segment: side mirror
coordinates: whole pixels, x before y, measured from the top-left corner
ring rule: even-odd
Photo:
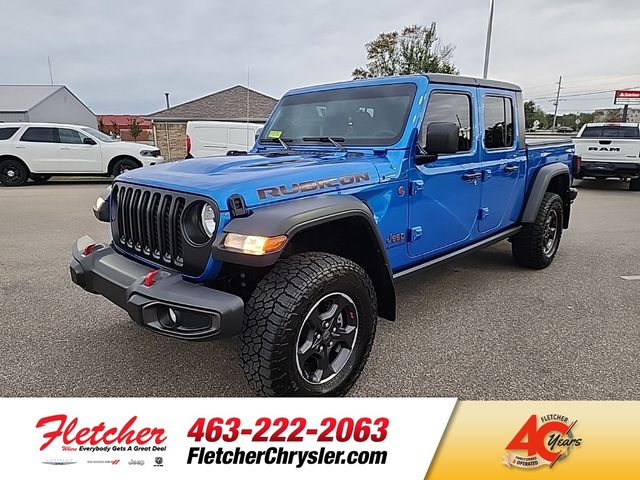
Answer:
[[[96,141],[89,137],[84,137],[83,140],[83,144],[92,145],[96,145],[97,143]]]
[[[263,130],[263,127],[261,127],[257,129],[255,135],[254,140],[256,143],[261,134]]]
[[[427,126],[426,143],[422,148],[423,152],[416,155],[416,163],[420,165],[431,162],[436,160],[438,155],[443,154],[452,154],[458,152],[460,128],[457,124],[450,122],[433,122]]]

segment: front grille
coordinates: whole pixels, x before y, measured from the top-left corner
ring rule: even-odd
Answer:
[[[176,193],[119,184],[114,189],[112,207],[115,211],[114,227],[114,238],[122,248],[138,255],[145,257],[154,262],[180,269],[184,266],[184,235],[182,225],[182,217],[187,201],[186,197]]]

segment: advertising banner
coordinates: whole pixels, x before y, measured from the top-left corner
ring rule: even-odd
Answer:
[[[619,105],[640,105],[640,91],[624,90],[616,90],[614,100],[614,104]]]
[[[639,445],[635,433],[640,427],[640,402],[457,402],[451,398],[337,399],[228,399],[159,398],[153,399],[2,399],[0,450],[5,470],[14,468],[33,476],[62,479],[113,476],[143,478],[172,477],[183,474],[193,478],[249,478],[282,479],[327,477],[385,479],[389,478],[438,480],[460,478],[495,479],[555,477],[566,479],[633,478],[638,469],[635,454]]]

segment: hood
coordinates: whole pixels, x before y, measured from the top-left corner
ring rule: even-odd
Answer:
[[[158,150],[158,148],[153,145],[149,145],[144,143],[139,143],[123,141],[113,142],[108,145],[114,145],[121,149],[124,148],[129,150],[138,152],[142,150]]]
[[[248,206],[254,206],[275,201],[362,186],[379,182],[379,174],[375,166],[375,162],[388,162],[385,157],[371,154],[354,154],[334,153],[320,154],[316,152],[273,156],[258,155],[238,156],[223,156],[191,159],[173,162],[132,170],[118,177],[118,181],[206,196],[215,200],[222,211],[227,209],[226,200],[234,193],[242,195]]]

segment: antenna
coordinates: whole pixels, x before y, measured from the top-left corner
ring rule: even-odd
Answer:
[[[250,149],[249,148],[249,118],[250,98],[250,93],[249,89],[250,81],[250,68],[251,67],[247,66],[247,87],[246,110],[246,150]]]
[[[49,56],[47,56],[48,65],[50,77],[50,84],[52,85],[54,84],[52,70],[51,61]]]

